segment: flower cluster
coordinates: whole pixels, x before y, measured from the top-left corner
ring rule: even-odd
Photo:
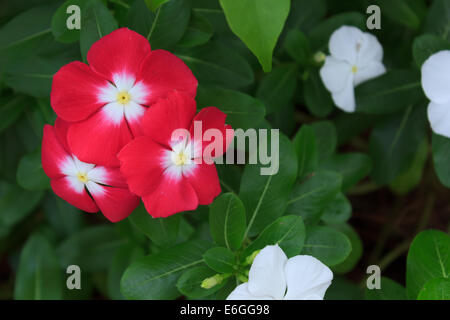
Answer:
[[[173,141],[172,133],[178,129],[190,130],[193,135],[192,122],[201,122],[204,129],[213,128],[223,132],[230,127],[225,124],[226,115],[214,107],[205,108],[196,115],[196,100],[197,81],[190,69],[176,56],[164,50],[151,50],[149,42],[139,34],[126,28],[121,28],[102,38],[93,44],[87,55],[89,65],[76,61],[63,66],[53,77],[51,104],[58,117],[54,126],[45,126],[42,147],[42,162],[45,173],[50,177],[52,188],[57,195],[73,205],[87,212],[101,211],[109,220],[116,222],[128,216],[139,203],[141,196],[149,213],[154,217],[165,217],[182,211],[195,209],[199,204],[209,204],[221,191],[215,166],[212,161],[203,161],[203,150],[209,143],[202,143],[202,136],[196,141],[187,135]],[[213,156],[221,156],[220,151]],[[226,138],[225,147],[230,140]]]

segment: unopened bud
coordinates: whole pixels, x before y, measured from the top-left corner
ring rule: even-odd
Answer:
[[[245,261],[245,265],[251,265],[256,256],[261,250],[258,250],[254,251],[251,255],[247,256],[246,260]]]
[[[223,279],[222,275],[218,274],[214,275],[214,276],[204,279],[201,284],[201,287],[205,289],[210,289],[219,284],[223,281]]]
[[[326,56],[323,52],[319,51],[315,53],[313,58],[316,63],[319,64],[320,64],[325,61],[326,57]]]

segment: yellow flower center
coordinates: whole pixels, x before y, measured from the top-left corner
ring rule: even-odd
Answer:
[[[131,98],[129,93],[125,91],[121,91],[123,92],[119,92],[117,96],[117,102],[124,105],[129,103],[129,102]]]
[[[88,182],[88,178],[86,173],[78,173],[77,176],[79,180],[83,183],[84,183]]]
[[[357,66],[353,66],[352,68],[352,72],[355,73],[357,73],[358,69],[358,67]]]
[[[174,161],[175,165],[180,166],[181,166],[185,165],[188,159],[187,158],[186,154],[183,152],[179,152],[181,153],[176,154],[174,158]]]

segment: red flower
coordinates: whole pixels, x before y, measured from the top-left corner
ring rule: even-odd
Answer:
[[[118,166],[117,154],[123,146],[141,133],[140,122],[147,108],[174,89],[195,97],[197,85],[197,81],[190,70],[179,58],[164,50],[151,51],[150,44],[143,36],[126,28],[121,28],[105,36],[93,44],[88,53],[87,58],[89,65],[76,61],[64,66],[54,75],[51,96],[51,103],[56,114],[64,120],[73,123],[68,130],[67,140],[72,151],[82,161],[110,166]]]
[[[220,150],[211,154],[216,157],[222,155],[233,136],[233,131],[229,125],[225,125],[226,115],[215,107],[209,107],[202,110],[196,115],[196,104],[193,98],[177,92],[172,92],[166,99],[162,99],[151,107],[146,113],[142,121],[144,135],[137,138],[124,147],[118,156],[121,164],[121,171],[124,175],[132,192],[141,196],[147,210],[153,217],[166,217],[181,211],[194,210],[197,206],[210,204],[221,191],[217,171],[213,162],[203,153],[216,142],[221,144]],[[203,137],[207,129],[216,129],[221,135],[223,142]],[[185,136],[180,139],[172,139],[172,134],[178,129],[189,131],[189,137]],[[198,126],[198,122],[202,124],[201,137],[196,139],[194,128]],[[201,140],[212,141],[207,143]]]
[[[57,195],[73,205],[84,211],[91,212],[97,212],[101,210],[105,217],[111,221],[116,222],[125,218],[136,208],[139,203],[139,198],[130,192],[124,179],[118,168],[111,168],[82,162],[71,152],[66,139],[68,124],[59,118],[55,121],[55,126],[45,125],[44,130],[42,146],[42,165],[45,172],[51,180],[51,186],[53,190]]]

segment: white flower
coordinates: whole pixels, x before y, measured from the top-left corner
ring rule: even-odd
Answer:
[[[450,51],[446,50],[432,55],[425,62],[422,67],[422,86],[426,95],[431,101],[428,107],[428,118],[431,124],[432,129],[436,133],[444,136],[450,138]]]
[[[366,81],[384,74],[386,70],[382,62],[383,54],[383,49],[376,37],[369,33],[365,33],[355,27],[343,26],[331,34],[329,45],[329,49],[331,56],[327,56],[324,64],[320,71],[321,78],[326,88],[331,92],[333,100],[338,107],[347,112],[354,112],[356,107],[355,102],[354,87]]]
[[[227,300],[322,300],[333,278],[333,274],[331,270],[316,258],[306,255],[299,255],[288,259],[282,249],[277,245],[267,246],[258,253],[254,260],[249,273],[249,281],[240,285],[228,296]]]

